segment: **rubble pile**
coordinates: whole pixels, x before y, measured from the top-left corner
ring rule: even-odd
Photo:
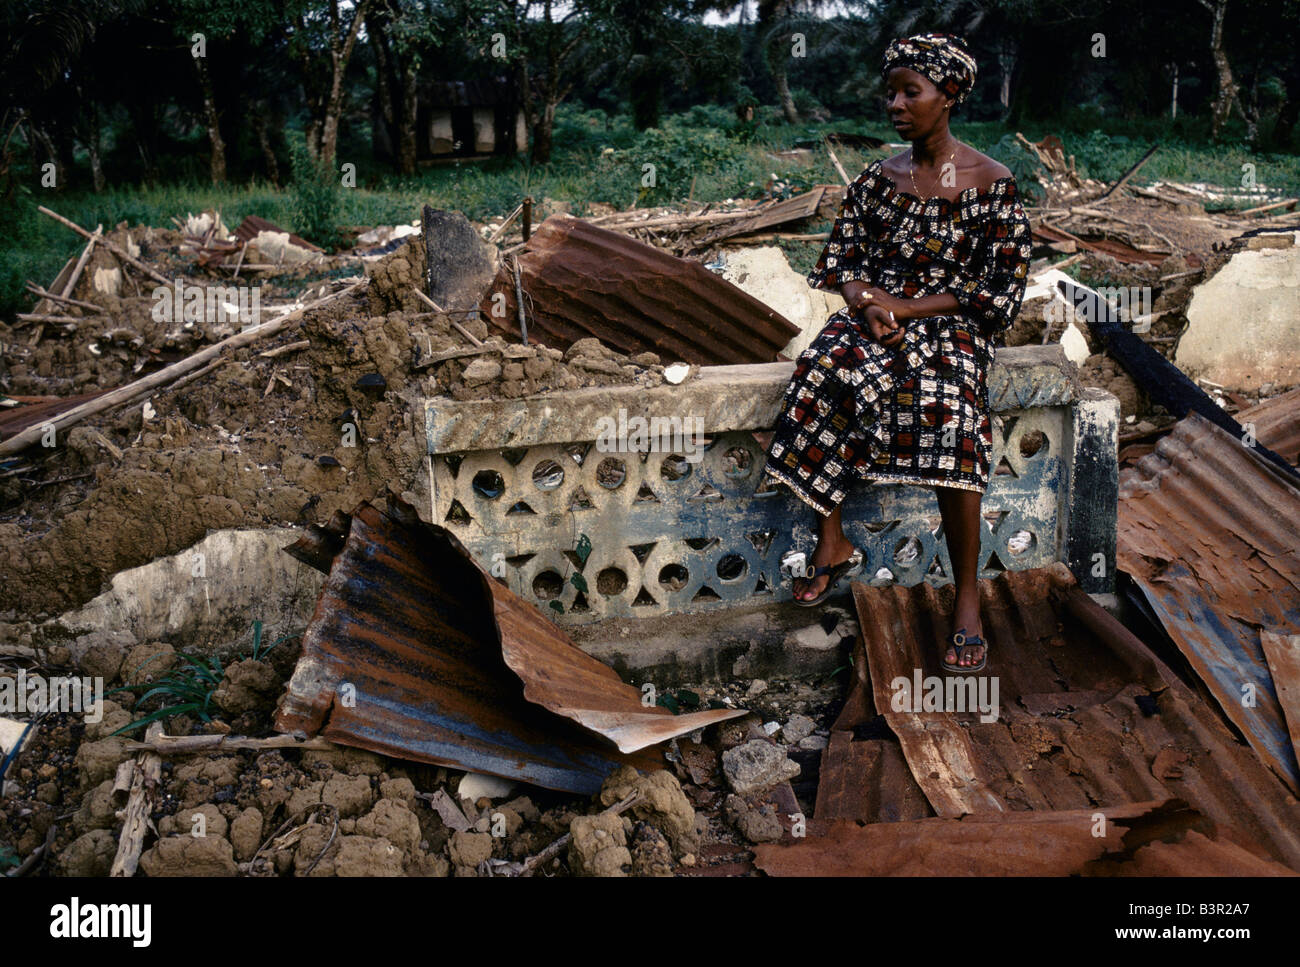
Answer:
[[[0,329],[0,632],[33,667],[74,670],[116,689],[96,722],[68,713],[49,715],[8,745],[0,839],[56,875],[355,876],[650,876],[755,874],[754,855],[802,837],[827,762],[833,798],[859,788],[840,776],[908,776],[894,723],[846,697],[839,671],[820,683],[748,680],[681,685],[650,709],[579,701],[537,670],[573,661],[568,678],[597,695],[636,690],[537,616],[534,606],[486,578],[483,614],[474,612],[480,570],[467,559],[454,574],[455,537],[415,511],[434,506],[421,412],[425,400],[517,400],[618,385],[649,389],[697,377],[699,346],[731,362],[769,361],[824,324],[820,309],[792,324],[754,294],[773,279],[721,257],[775,227],[833,215],[841,190],[823,185],[802,196],[738,209],[609,213],[585,223],[563,216],[537,234],[545,244],[495,247],[515,217],[481,230],[457,214],[424,209],[422,232],[409,225],[363,237],[380,247],[334,257],[256,217],[231,232],[214,212],[176,221],[177,229],[121,226],[84,235],[89,244],[48,287],[30,284],[37,306]],[[516,740],[518,776],[549,776],[553,789],[519,787],[447,765],[505,770],[441,753],[430,762],[396,754],[452,719],[440,703],[417,701],[432,676],[405,675],[418,712],[369,750],[337,744],[376,734],[360,714],[304,729],[285,727],[285,715],[311,718],[327,669],[363,678],[346,634],[314,627],[262,649],[225,651],[204,666],[171,643],[112,627],[63,642],[52,618],[92,601],[120,573],[192,548],[216,529],[297,527],[292,556],[327,575],[317,612],[346,625],[347,567],[398,575],[367,614],[391,608],[414,641],[487,640],[500,650],[493,685],[494,736]],[[1120,399],[1122,460],[1150,454],[1156,438],[1192,411],[1236,414],[1287,391],[1285,379],[1228,385],[1174,370],[1197,290],[1240,254],[1294,249],[1291,230],[1242,233],[1242,221],[1205,211],[1204,199],[1177,186],[1132,189],[1089,182],[1050,138],[1035,145],[1048,202],[1030,211],[1036,246],[1030,293],[1006,341],[1010,347],[1060,341],[1083,379]],[[933,773],[911,785],[891,821],[942,818],[949,789]],[[118,734],[145,712],[134,701],[153,686],[202,689],[193,707]],[[1092,317],[1116,292],[1143,293],[1150,301],[1122,319],[1124,343]],[[421,539],[378,538],[379,520],[362,506],[387,491],[392,534],[425,525]],[[477,247],[460,262],[434,247],[470,232]],[[726,305],[727,325],[699,326],[695,306]],[[397,710],[382,660],[366,671]],[[456,633],[421,636],[430,613]],[[864,688],[866,653],[847,666]],[[605,759],[574,752],[599,739]],[[0,665],[0,688],[20,673]],[[490,676],[474,668],[481,699]],[[1177,779],[1178,762],[1152,774]],[[35,444],[48,420],[53,443]],[[420,568],[429,582],[408,594]],[[470,700],[453,712],[478,714]]]

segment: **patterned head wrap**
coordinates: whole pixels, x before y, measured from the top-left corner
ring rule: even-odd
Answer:
[[[959,105],[973,88],[977,72],[976,64],[963,39],[953,35],[940,33],[926,33],[892,41],[885,52],[881,76],[886,77],[891,69],[898,67],[914,70],[930,79],[944,96],[953,98]]]

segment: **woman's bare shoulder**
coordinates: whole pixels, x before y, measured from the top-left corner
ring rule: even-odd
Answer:
[[[968,146],[973,159],[974,175],[973,179],[981,192],[986,191],[997,181],[1005,178],[1012,177],[1012,172],[1002,163]]]

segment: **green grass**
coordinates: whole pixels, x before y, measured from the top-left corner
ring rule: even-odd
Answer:
[[[538,219],[558,207],[585,215],[596,202],[627,206],[761,197],[773,183],[786,195],[818,183],[840,183],[826,153],[815,151],[810,165],[782,162],[771,154],[830,131],[848,131],[893,140],[897,135],[881,116],[848,118],[822,124],[786,125],[772,107],[761,108],[756,126],[739,130],[726,109],[701,106],[666,119],[659,130],[637,133],[625,116],[571,107],[561,109],[555,128],[555,158],[549,165],[533,166],[525,155],[482,162],[432,165],[405,179],[368,160],[357,161],[358,188],[341,190],[334,213],[338,226],[365,226],[414,221],[422,204],[462,211],[473,221],[504,215],[530,194],[538,207]],[[12,205],[0,208],[0,230],[8,243],[0,253],[0,315],[28,309],[34,301],[22,290],[25,278],[46,285],[83,245],[81,238],[35,211],[42,203],[90,230],[98,223],[171,227],[170,216],[216,208],[232,228],[247,214],[257,214],[314,241],[312,230],[323,231],[319,217],[313,227],[303,223],[303,204],[292,188],[283,191],[262,183],[218,187],[192,182],[152,187],[121,187],[100,195],[21,189]],[[1083,174],[1102,180],[1116,180],[1158,138],[1162,147],[1134,180],[1139,185],[1158,179],[1240,186],[1244,163],[1254,163],[1256,180],[1275,192],[1300,193],[1300,158],[1293,154],[1250,153],[1243,143],[1208,144],[1200,121],[1119,121],[1080,111],[1055,124],[1020,128],[1031,141],[1057,132]],[[1014,132],[997,123],[956,121],[952,129],[959,138],[1015,167]],[[842,150],[838,156],[851,177],[878,154]],[[812,246],[790,242],[786,249],[801,269]],[[649,190],[641,184],[645,163],[656,165],[656,186]]]
[[[192,714],[206,722],[211,721],[212,697],[224,678],[225,672],[219,657],[199,658],[185,652],[176,652],[181,659],[179,666],[157,680],[128,684],[109,690],[106,694],[125,692],[140,693],[133,706],[136,711],[153,702],[160,706],[116,731],[112,735],[126,734],[157,721],[165,721],[180,715]],[[247,658],[264,661],[271,650],[283,642],[299,637],[295,634],[281,636],[268,644],[263,644],[263,623],[257,619],[253,624],[253,643]],[[132,678],[139,676],[148,664],[167,653],[160,652],[129,673]]]

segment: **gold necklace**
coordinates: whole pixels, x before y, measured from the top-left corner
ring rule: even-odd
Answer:
[[[930,197],[929,195],[922,196],[916,183],[914,175],[914,170],[912,154],[912,148],[909,146],[909,174],[911,178],[915,194],[924,201],[928,201]],[[955,157],[957,147],[953,151],[950,155],[948,161],[952,162]],[[930,187],[933,189],[943,175],[941,174],[935,180]]]

